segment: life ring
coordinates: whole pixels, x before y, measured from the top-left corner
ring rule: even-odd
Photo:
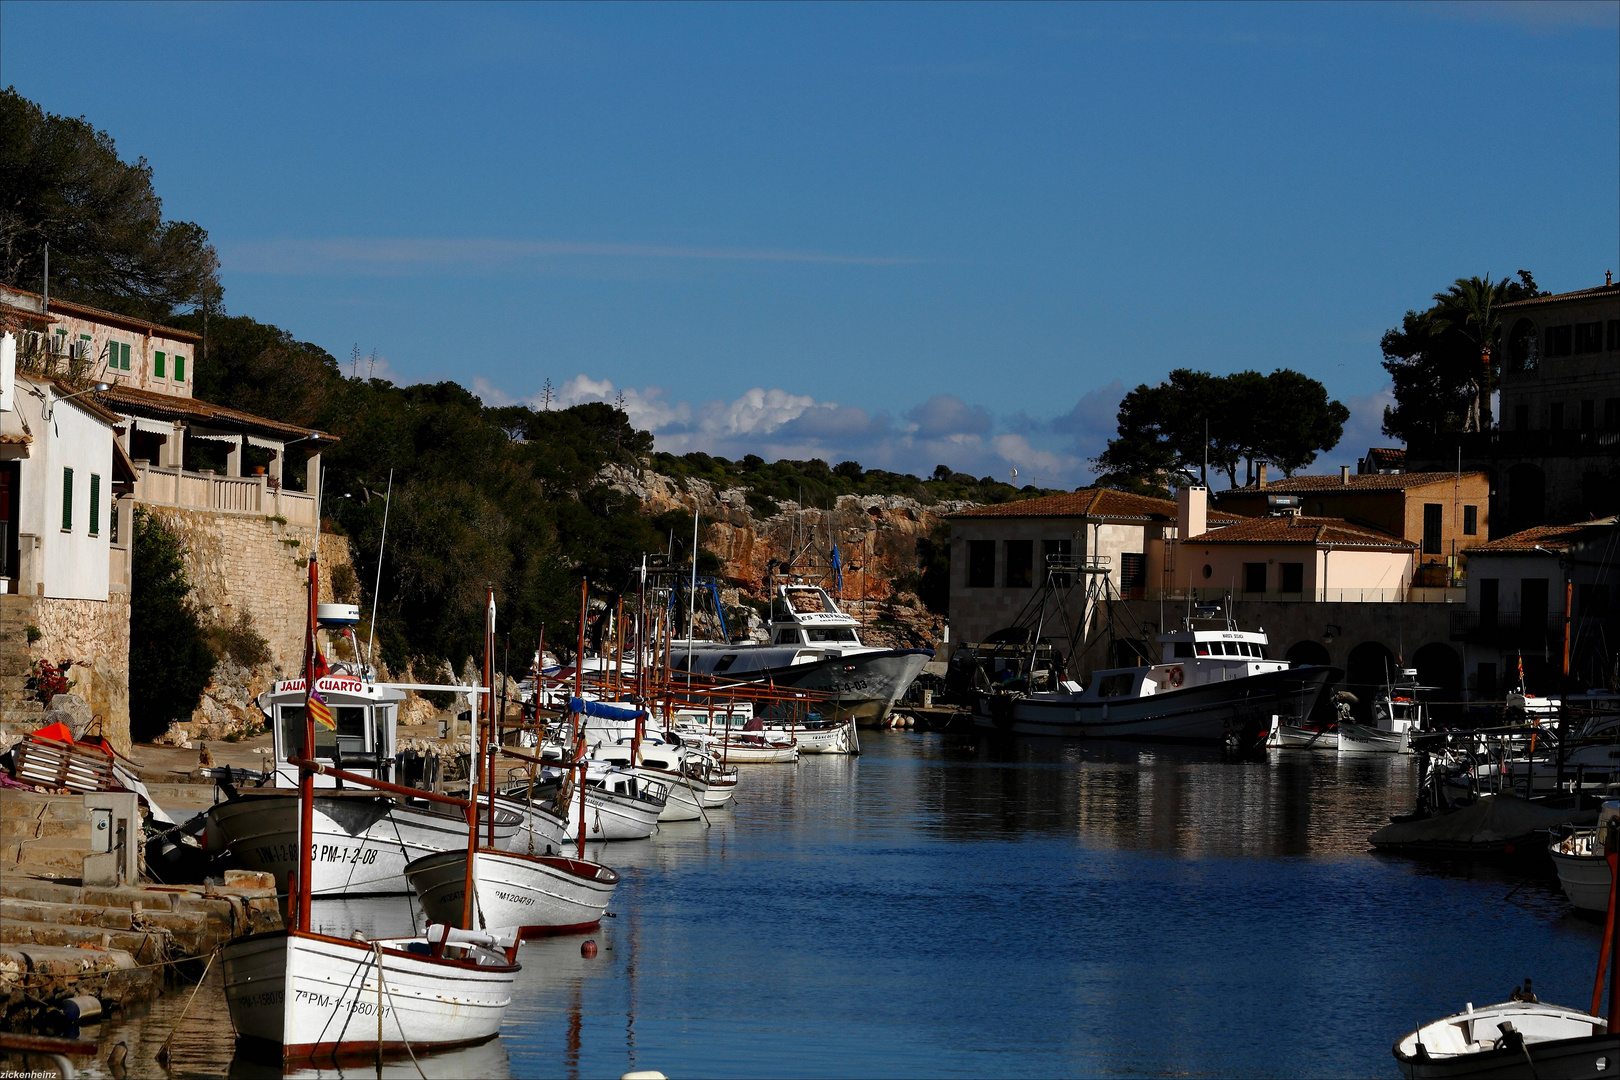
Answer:
[[[1178,665],[1170,668],[1167,674],[1167,682],[1173,688],[1178,688],[1183,685],[1184,677],[1184,672],[1182,667]]]

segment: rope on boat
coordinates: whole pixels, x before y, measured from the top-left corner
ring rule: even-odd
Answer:
[[[376,960],[379,986],[379,1003],[383,995],[387,995],[390,1006],[394,1008],[396,1015],[396,1026],[413,1064],[422,1080],[426,1080],[425,1074],[415,1056],[414,1051],[404,1031],[392,993],[386,986],[383,970],[380,942],[373,942]],[[379,1004],[379,1031],[378,1058],[380,1064],[381,1056],[381,1032],[382,1028],[381,1009]]]
[[[175,1022],[158,1051],[156,1057],[159,1062],[166,1065],[169,1057],[169,1046],[173,1036],[187,1015],[200,987],[206,979],[214,960],[219,954],[220,949],[216,948],[210,955],[202,976],[194,987],[182,1012]]]

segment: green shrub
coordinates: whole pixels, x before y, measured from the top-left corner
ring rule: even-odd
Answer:
[[[352,566],[345,563],[334,565],[330,573],[330,582],[334,598],[340,603],[354,603],[358,601],[360,592],[359,580]]]
[[[221,621],[207,628],[208,642],[215,656],[221,659],[228,657],[240,666],[250,669],[273,659],[268,640],[258,633],[248,612],[241,611],[235,622]]]

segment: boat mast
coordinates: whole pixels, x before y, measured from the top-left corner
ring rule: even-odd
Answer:
[[[319,578],[317,552],[312,548],[308,568],[308,599],[304,664],[305,674],[304,734],[300,768],[299,862],[294,889],[297,901],[288,903],[294,913],[293,930],[307,932],[311,923],[314,774],[310,764],[314,762],[315,746],[314,718],[310,705],[315,683],[315,642]]]

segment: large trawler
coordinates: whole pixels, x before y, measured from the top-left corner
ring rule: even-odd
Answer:
[[[672,668],[721,681],[763,683],[819,692],[828,696],[827,706],[837,720],[880,725],[934,654],[928,649],[892,649],[865,645],[859,640],[857,620],[840,609],[835,600],[820,586],[799,583],[777,585],[768,620],[769,643],[733,643],[679,639],[670,644]]]
[[[1065,681],[1057,691],[1025,693],[992,692],[979,696],[973,716],[978,727],[1023,734],[1132,739],[1242,746],[1248,748],[1262,744],[1277,716],[1298,724],[1309,716],[1324,688],[1342,676],[1341,670],[1326,665],[1296,665],[1269,657],[1269,641],[1264,631],[1241,631],[1229,617],[1185,619],[1180,630],[1156,636],[1162,655],[1158,664],[1096,671],[1087,686]]]

